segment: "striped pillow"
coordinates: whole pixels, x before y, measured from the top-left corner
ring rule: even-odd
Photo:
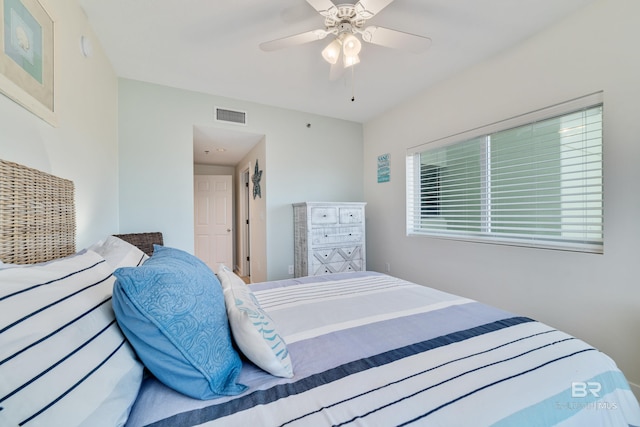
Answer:
[[[102,257],[92,251],[86,251],[69,257],[38,265],[0,270],[0,426],[76,426],[81,424],[95,426],[118,426],[124,424],[139,388],[143,369],[117,325],[111,305],[111,296],[114,279],[111,268]]]

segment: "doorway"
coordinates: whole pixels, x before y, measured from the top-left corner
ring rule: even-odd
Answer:
[[[251,275],[251,280],[266,280],[266,255],[265,200],[261,198],[257,201],[252,199],[253,182],[252,181],[253,166],[260,158],[260,166],[265,165],[265,135],[248,132],[241,130],[224,129],[207,125],[193,125],[193,159],[194,175],[230,175],[233,181],[232,234],[232,259],[226,264],[245,280],[250,280],[247,276]],[[210,247],[202,252],[207,256],[214,251]],[[194,246],[204,246],[197,236]],[[196,210],[202,209],[193,205]]]
[[[240,249],[238,259],[238,269],[241,276],[250,277],[250,252],[251,254],[250,245],[250,186],[250,166],[247,166],[240,174],[241,191],[240,192],[240,214],[238,220],[238,225],[240,245]]]

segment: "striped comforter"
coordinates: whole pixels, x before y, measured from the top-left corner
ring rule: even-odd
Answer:
[[[153,379],[145,380],[127,426],[326,426],[398,426],[403,425],[452,426],[640,426],[640,409],[625,378],[611,359],[586,343],[544,324],[459,297],[378,273],[350,273],[345,274],[253,284],[252,289],[264,309],[270,314],[288,345],[296,376],[290,379],[273,377],[246,363],[238,381],[250,387],[243,395],[207,401],[193,400],[172,391]]]

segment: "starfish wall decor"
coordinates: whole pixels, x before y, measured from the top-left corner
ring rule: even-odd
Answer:
[[[253,197],[255,200],[257,196],[261,198],[261,193],[260,182],[262,175],[263,171],[259,170],[258,161],[256,158],[254,173],[252,177],[253,187]]]

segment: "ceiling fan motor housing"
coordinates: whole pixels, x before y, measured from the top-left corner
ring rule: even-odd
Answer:
[[[361,29],[366,20],[358,16],[354,5],[348,4],[343,4],[336,6],[336,13],[325,17],[325,25],[328,30],[335,29],[340,33],[348,31],[354,33],[356,29]]]
[[[338,32],[339,34],[349,32],[349,33],[353,33],[353,27],[350,22],[342,22],[337,26]]]

